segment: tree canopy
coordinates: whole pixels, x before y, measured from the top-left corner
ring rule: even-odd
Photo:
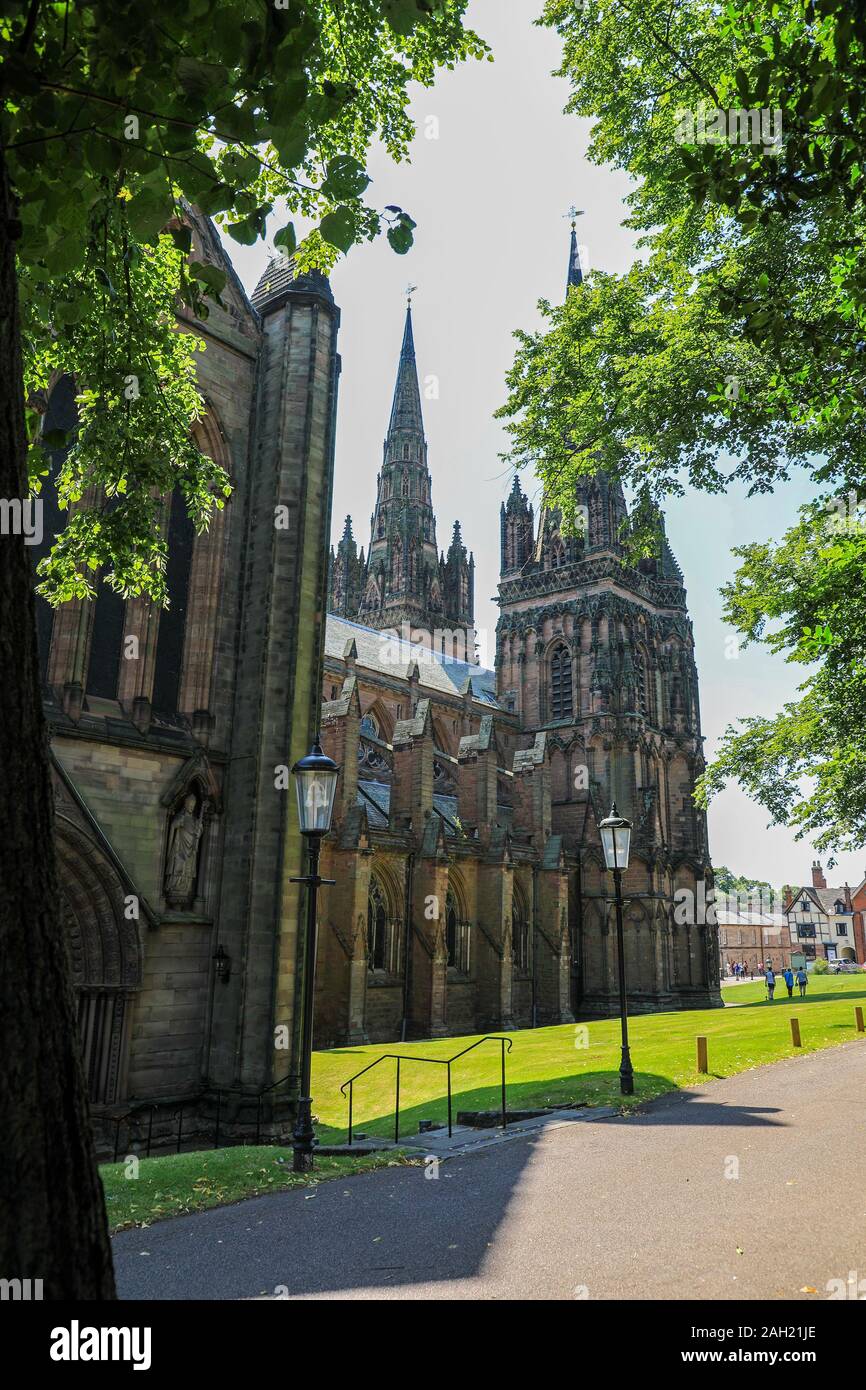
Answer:
[[[195,205],[244,246],[264,236],[277,201],[314,228],[301,238],[292,219],[276,231],[273,243],[295,258],[298,269],[327,268],[355,242],[385,231],[398,254],[411,247],[414,222],[406,210],[369,202],[365,156],[375,138],[397,159],[405,157],[414,128],[407,111],[410,83],[431,84],[438,69],[488,50],[462,23],[467,0],[156,0],[72,0],[59,4],[0,0],[0,135],[20,221],[17,243],[32,486],[38,488],[48,469],[46,451],[65,442],[42,433],[39,404],[54,373],[74,370],[79,386],[79,430],[57,478],[60,504],[73,504],[65,530],[40,568],[42,593],[53,603],[93,594],[98,573],[113,588],[165,601],[165,546],[158,523],[160,496],[180,487],[196,526],[202,528],[228,493],[228,478],[194,443],[190,431],[202,408],[193,373],[197,336],[178,331],[174,308],[179,301],[200,321],[225,284],[220,268],[192,257],[186,205]]]
[[[692,485],[716,491],[740,477],[755,491],[768,490],[796,464],[808,466],[818,480],[855,485],[863,475],[864,326],[866,311],[866,253],[863,249],[866,43],[866,15],[838,0],[712,4],[709,0],[633,3],[622,0],[548,0],[543,21],[559,30],[565,44],[561,73],[571,81],[570,112],[593,118],[590,157],[627,171],[635,180],[627,223],[640,233],[640,258],[625,275],[590,274],[561,307],[543,305],[550,327],[535,335],[520,334],[503,416],[509,420],[512,462],[537,464],[550,501],[568,509],[575,475],[603,467],[633,482],[648,482],[660,496]]]

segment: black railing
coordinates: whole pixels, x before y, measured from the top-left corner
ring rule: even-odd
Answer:
[[[144,1102],[132,1105],[129,1110],[114,1118],[114,1134],[113,1161],[118,1162],[120,1147],[121,1126],[137,1116],[148,1115],[145,1157],[150,1157],[153,1143],[154,1113],[170,1114],[175,1108],[177,1116],[177,1126],[176,1137],[173,1141],[176,1154],[181,1152],[183,1134],[184,1112],[205,1102],[215,1101],[216,1107],[213,1134],[213,1149],[221,1148],[223,1098],[232,1095],[239,1095],[256,1102],[256,1118],[255,1145],[261,1144],[263,1097],[294,1079],[286,1077],[253,1094],[238,1088],[221,1088],[185,1098],[177,1102]],[[127,1142],[132,1144],[131,1127]],[[202,1133],[200,1126],[194,1133]]]
[[[512,1049],[512,1039],[491,1035],[482,1038],[448,1059],[422,1057],[411,1054],[383,1054],[341,1085],[341,1093],[345,1095],[348,1086],[348,1146],[353,1143],[353,1097],[354,1085],[357,1080],[385,1060],[396,1060],[394,1130],[394,1141],[399,1143],[399,1113],[401,1062],[415,1062],[445,1066],[447,1074],[447,1094],[448,1136],[452,1136],[452,1089],[451,1070],[452,1064],[476,1048],[487,1042],[498,1042],[501,1047],[501,1124],[504,1129],[507,1123],[506,1098],[506,1052]]]

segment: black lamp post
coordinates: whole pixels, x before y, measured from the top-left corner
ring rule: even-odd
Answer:
[[[330,829],[339,767],[323,752],[317,739],[311,752],[295,764],[292,770],[295,777],[300,828],[307,841],[309,868],[308,874],[290,881],[307,884],[306,931],[304,951],[300,1072],[300,1092],[293,1138],[293,1172],[305,1172],[312,1168],[315,1137],[312,1125],[311,1073],[317,918],[317,892],[320,885],[335,882],[319,878],[318,869],[321,839]]]
[[[633,1071],[630,1057],[628,1037],[627,997],[625,971],[622,909],[621,874],[628,867],[631,829],[631,823],[619,815],[614,801],[610,814],[599,826],[607,869],[613,872],[615,893],[622,1046],[621,1055],[620,1078],[621,1094],[633,1095],[634,1087]]]

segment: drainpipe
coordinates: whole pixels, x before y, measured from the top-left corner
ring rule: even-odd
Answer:
[[[411,1002],[412,962],[412,910],[414,863],[414,852],[409,852],[406,863],[404,897],[404,976],[402,1016],[400,1037],[402,1041],[406,1042]]]

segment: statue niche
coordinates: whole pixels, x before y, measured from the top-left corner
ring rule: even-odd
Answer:
[[[188,790],[170,820],[166,852],[164,887],[166,902],[174,908],[190,908],[196,897],[200,843],[204,828],[204,818],[208,805],[208,801],[199,798],[194,790]]]

